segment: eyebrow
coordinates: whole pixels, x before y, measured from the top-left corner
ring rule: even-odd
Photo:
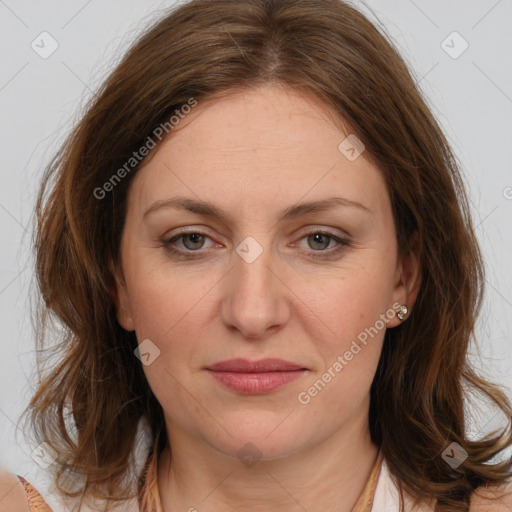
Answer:
[[[183,197],[175,197],[167,199],[156,201],[143,214],[144,219],[151,213],[163,208],[172,208],[186,210],[199,215],[214,217],[225,223],[229,223],[230,217],[226,212],[214,205],[204,201]],[[359,202],[340,197],[334,197],[323,200],[300,203],[289,207],[283,210],[280,215],[278,222],[289,220],[311,213],[323,212],[338,206],[358,208],[366,212],[372,213],[368,207]]]

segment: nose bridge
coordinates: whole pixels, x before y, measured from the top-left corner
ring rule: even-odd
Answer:
[[[262,246],[254,237],[247,237],[236,248],[233,258],[233,270],[230,274],[230,286],[223,303],[222,313],[223,319],[226,324],[238,330],[247,338],[257,338],[264,337],[267,331],[286,322],[289,314],[282,288],[272,270],[274,262],[272,251],[269,245]]]

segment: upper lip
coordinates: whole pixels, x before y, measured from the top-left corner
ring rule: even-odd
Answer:
[[[205,368],[214,371],[220,371],[246,373],[253,373],[279,371],[285,371],[304,370],[306,368],[298,364],[285,360],[274,358],[268,358],[255,361],[239,358],[237,358],[218,362]]]

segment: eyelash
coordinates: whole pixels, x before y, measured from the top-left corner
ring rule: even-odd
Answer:
[[[327,231],[315,230],[303,234],[299,241],[316,234],[324,235],[330,238],[329,243],[333,240],[338,244],[334,248],[315,251],[311,249],[310,256],[315,259],[326,259],[337,255],[351,245],[349,241],[346,239],[341,238]],[[178,234],[170,239],[163,241],[162,245],[171,255],[185,259],[192,259],[201,257],[203,253],[201,249],[195,251],[191,250],[184,250],[178,249],[172,244],[188,235],[197,234],[211,239],[212,238],[206,233],[199,231],[186,231]]]

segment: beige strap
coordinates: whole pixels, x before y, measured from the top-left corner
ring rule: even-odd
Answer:
[[[29,505],[30,512],[53,512],[37,490],[29,483],[22,477],[18,475],[18,478],[21,482],[23,486],[26,493]]]
[[[147,460],[139,482],[139,508],[140,512],[162,512],[162,506],[160,500],[160,495],[158,489],[157,470],[158,464],[155,447],[154,446]]]
[[[383,457],[380,451],[378,456],[371,471],[370,475],[364,488],[358,500],[353,509],[353,512],[371,512],[373,505],[376,488],[380,473],[382,462]]]

